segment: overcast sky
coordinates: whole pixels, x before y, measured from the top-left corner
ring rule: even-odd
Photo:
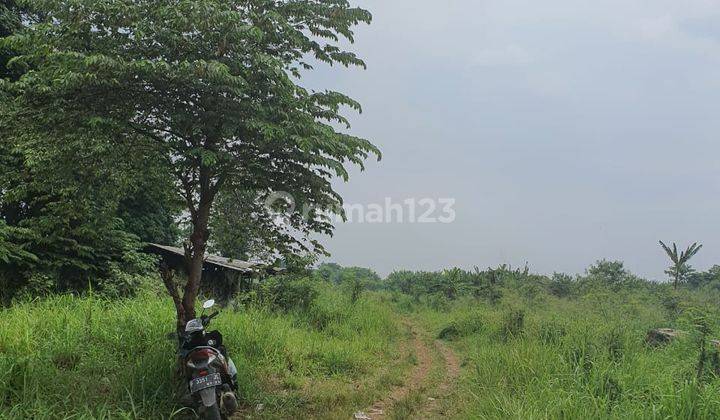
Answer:
[[[358,28],[354,50],[368,62],[367,71],[321,67],[305,79],[306,85],[339,90],[361,101],[365,112],[352,116],[354,134],[371,139],[383,151],[383,160],[337,186],[348,204],[383,203],[387,196],[399,204],[409,198],[456,198],[456,220],[449,224],[380,224],[350,223],[338,225],[335,237],[325,242],[337,263],[372,267],[383,275],[399,268],[433,270],[457,266],[465,268],[528,263],[533,271],[580,273],[598,258],[621,259],[631,271],[652,279],[663,279],[667,260],[657,241],[702,242],[705,246],[692,263],[702,270],[720,261],[720,0],[698,0],[526,0],[364,0],[355,2],[373,12],[374,24]]]

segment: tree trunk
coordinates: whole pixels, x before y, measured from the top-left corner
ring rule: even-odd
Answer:
[[[190,237],[190,247],[186,251],[186,256],[187,264],[186,268],[187,280],[184,290],[182,303],[184,319],[182,321],[183,326],[187,321],[196,318],[195,305],[202,277],[203,266],[209,233],[208,227],[210,214],[211,202],[201,197],[196,217],[193,221],[193,231]]]
[[[211,170],[199,161],[198,178],[198,184],[194,185],[188,180],[182,180],[185,190],[185,198],[192,217],[193,231],[189,238],[189,244],[185,244],[185,267],[187,278],[182,297],[182,311],[183,319],[179,319],[178,324],[184,327],[188,321],[196,318],[195,304],[201,283],[205,253],[209,236],[209,222],[213,201],[222,182],[218,180],[212,185],[213,174]],[[198,202],[196,207],[194,200],[195,193],[197,193]],[[208,143],[204,147],[209,148]]]

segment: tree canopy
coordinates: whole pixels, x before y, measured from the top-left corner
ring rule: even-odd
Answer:
[[[19,54],[11,60],[11,68],[23,74],[17,81],[3,81],[1,90],[11,98],[3,113],[3,122],[33,156],[49,156],[81,150],[123,151],[123,156],[92,161],[117,168],[117,162],[145,157],[154,163],[154,169],[172,177],[176,194],[183,200],[193,228],[186,244],[188,282],[183,287],[182,305],[178,305],[178,320],[194,316],[194,302],[199,284],[203,257],[210,237],[209,224],[216,196],[236,191],[253,192],[256,199],[246,203],[254,215],[268,214],[263,199],[277,190],[292,194],[295,210],[280,223],[268,223],[262,227],[273,232],[272,247],[286,253],[324,251],[317,241],[308,237],[313,233],[332,233],[332,223],[319,211],[301,212],[303,208],[331,210],[340,208],[342,201],[331,185],[331,177],[347,178],[346,164],[361,165],[370,154],[379,155],[379,150],[368,141],[338,128],[349,125],[342,112],[345,108],[360,110],[360,104],[340,92],[307,90],[300,85],[300,76],[318,62],[348,66],[365,66],[360,58],[342,48],[343,39],[352,42],[354,25],[371,22],[370,12],[352,6],[345,0],[158,1],[92,0],[32,0],[25,2],[41,16],[1,43]],[[88,164],[83,155],[58,161],[60,172],[80,177]],[[276,207],[286,206],[278,200]]]

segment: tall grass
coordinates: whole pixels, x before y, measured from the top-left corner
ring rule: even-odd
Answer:
[[[451,342],[464,361],[465,368],[451,404],[457,418],[720,418],[720,380],[710,369],[698,380],[696,373],[699,351],[693,310],[687,309],[678,316],[671,316],[657,299],[638,293],[601,293],[568,300],[543,295],[531,301],[507,290],[501,304],[492,305],[470,298],[450,304],[448,309],[440,311],[415,305],[415,315],[439,335]],[[648,329],[661,326],[673,327],[687,332],[682,337],[666,346],[650,347],[643,341]],[[717,307],[703,309],[713,319],[712,330],[715,337],[720,336],[717,320]],[[706,296],[684,296],[687,306],[702,305]]]
[[[0,312],[0,418],[168,418],[179,413],[174,398],[175,342],[167,337],[174,325],[172,304],[165,296],[148,293],[131,300],[111,301],[90,297],[63,296],[17,304]],[[348,410],[366,403],[373,395],[362,381],[392,361],[393,341],[398,334],[391,310],[371,297],[350,306],[346,298],[331,290],[324,290],[310,308],[285,314],[274,313],[260,306],[244,305],[228,308],[215,320],[213,326],[223,333],[228,348],[239,370],[241,402],[250,414],[269,417],[311,410],[321,417],[337,410]],[[320,392],[314,388],[314,382],[333,383]],[[253,410],[259,403],[265,408],[259,413]]]

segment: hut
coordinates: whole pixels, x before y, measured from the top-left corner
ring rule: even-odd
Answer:
[[[204,258],[203,271],[200,289],[202,294],[206,296],[212,296],[222,303],[227,303],[236,293],[249,290],[263,275],[276,273],[281,270],[259,263],[255,263],[209,254]],[[182,274],[185,262],[185,249],[177,247],[150,243],[145,248],[146,252],[159,255],[164,267]]]

